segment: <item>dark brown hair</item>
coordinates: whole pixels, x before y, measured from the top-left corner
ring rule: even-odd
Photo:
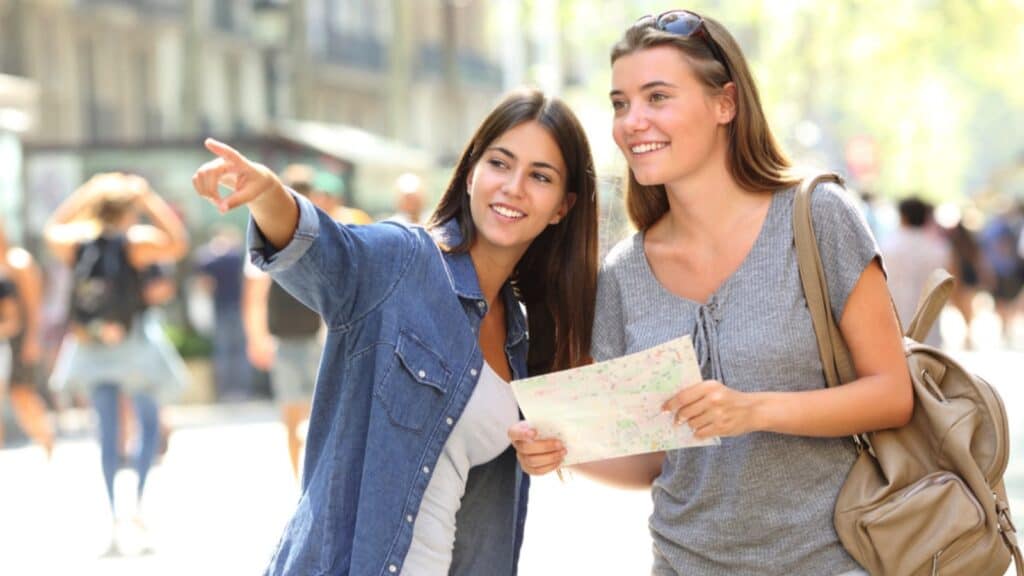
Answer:
[[[427,224],[427,228],[436,228],[453,219],[458,222],[462,236],[461,244],[445,248],[452,253],[467,253],[477,238],[471,213],[467,184],[471,172],[490,144],[507,131],[526,122],[536,122],[547,130],[558,145],[567,169],[564,193],[577,195],[575,203],[560,222],[548,226],[530,245],[513,272],[511,280],[516,296],[526,307],[530,338],[528,364],[531,375],[578,366],[588,361],[596,287],[598,240],[597,232],[598,212],[595,171],[588,141],[580,123],[566,104],[539,91],[530,89],[512,92],[504,98],[483,122],[465,148],[444,194]]]
[[[778,191],[792,187],[799,182],[799,177],[792,173],[792,163],[774,137],[766,120],[755,82],[739,45],[727,30],[718,22],[702,16],[706,33],[719,48],[726,63],[718,61],[705,40],[697,35],[686,37],[660,30],[651,24],[630,27],[611,50],[611,63],[628,54],[660,46],[670,46],[680,51],[691,65],[697,79],[712,93],[720,93],[730,81],[736,86],[736,114],[729,126],[729,146],[727,164],[731,175],[741,188],[751,191]],[[656,222],[669,209],[665,185],[644,186],[640,184],[630,169],[626,197],[627,211],[632,222],[639,230],[645,230]]]

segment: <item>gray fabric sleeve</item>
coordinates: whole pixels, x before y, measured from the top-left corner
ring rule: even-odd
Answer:
[[[592,334],[591,355],[595,361],[602,361],[621,356],[625,354],[625,340],[623,332],[625,325],[619,287],[612,267],[607,260],[599,272],[597,286],[594,325]]]
[[[813,223],[828,286],[829,295],[836,322],[840,322],[848,299],[866,267],[876,258],[882,264],[879,248],[860,210],[852,203],[843,189],[835,184],[818,184],[813,194],[811,204]]]

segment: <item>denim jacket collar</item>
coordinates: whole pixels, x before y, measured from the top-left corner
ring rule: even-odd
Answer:
[[[450,274],[449,278],[453,291],[463,300],[484,301],[484,297],[480,288],[477,273],[469,252],[457,253],[450,252],[442,249],[442,254]],[[527,327],[523,313],[514,313],[520,309],[521,304],[514,294],[510,283],[506,282],[502,289],[502,295],[505,301],[507,313],[506,318],[508,325],[506,346],[516,345],[527,336]],[[452,218],[433,231],[433,237],[444,246],[456,246],[462,241],[462,235],[458,221]]]

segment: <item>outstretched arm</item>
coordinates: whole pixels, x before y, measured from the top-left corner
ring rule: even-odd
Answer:
[[[252,162],[232,147],[213,139],[206,139],[205,146],[218,157],[200,167],[193,177],[193,184],[198,193],[211,201],[223,213],[242,205],[247,205],[255,223],[265,238],[274,248],[279,250],[285,247],[293,237],[299,218],[298,208],[294,200],[274,173],[264,165]],[[220,184],[232,191],[222,199],[219,192]]]

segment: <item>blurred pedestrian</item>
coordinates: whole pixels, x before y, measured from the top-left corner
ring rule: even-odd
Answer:
[[[244,251],[240,234],[235,228],[225,225],[217,228],[210,240],[196,251],[195,257],[198,286],[212,296],[214,307],[213,342],[214,387],[217,400],[231,401],[248,400],[253,397],[253,371],[246,354],[246,341],[242,318],[241,304]]]
[[[994,284],[990,287],[1002,325],[1003,339],[1007,345],[1012,344],[1012,332],[1014,323],[1019,311],[1019,297],[1024,286],[1024,258],[1018,255],[1017,246],[1019,237],[1024,229],[1024,211],[1019,207],[1011,207],[993,216],[981,232],[980,241],[983,253],[993,272]]]
[[[188,247],[185,229],[173,211],[140,176],[118,173],[95,175],[60,204],[45,226],[44,235],[48,246],[57,259],[73,268],[70,328],[53,378],[67,390],[90,394],[97,415],[102,467],[112,519],[116,524],[120,517],[115,507],[114,481],[120,462],[120,397],[123,392],[132,398],[140,432],[139,448],[134,460],[138,480],[133,517],[135,525],[142,526],[141,504],[148,473],[159,442],[158,407],[142,322],[138,318],[143,302],[139,272],[151,264],[173,262],[183,257]],[[118,553],[118,541],[112,531],[110,553]],[[139,216],[147,217],[149,224],[140,224]]]
[[[948,244],[937,232],[932,218],[933,206],[915,196],[899,201],[900,226],[884,240],[881,248],[887,267],[887,282],[900,319],[906,325],[912,318],[929,277],[935,269],[949,267],[951,260],[951,252]],[[937,347],[942,344],[937,322],[925,339],[925,343]]]
[[[322,349],[320,316],[290,295],[265,272],[248,262],[245,267],[242,304],[248,356],[251,363],[258,368],[269,372],[272,389],[287,435],[289,456],[294,476],[299,478],[302,444],[299,434],[300,425],[308,418]],[[311,168],[292,165],[282,174],[283,184],[298,194],[308,198],[313,190]]]
[[[421,214],[424,204],[424,193],[422,179],[414,173],[405,173],[398,177],[395,183],[395,213],[387,219],[409,225],[416,225],[421,224]]]
[[[821,184],[812,192],[811,209],[833,311],[855,363],[858,379],[834,388],[826,388],[813,327],[799,275],[793,235],[793,205],[799,178],[769,128],[751,71],[737,41],[719,22],[689,11],[675,10],[635,21],[612,50],[611,99],[613,137],[629,166],[626,206],[637,232],[610,250],[599,275],[591,353],[598,362],[631,354],[688,334],[692,335],[704,380],[680,391],[661,407],[700,439],[721,436],[721,445],[644,454],[575,467],[613,484],[653,489],[654,510],[650,520],[654,574],[865,574],[840,543],[832,523],[836,497],[857,455],[848,435],[904,425],[912,417],[913,401],[899,326],[891,304],[877,245],[859,211],[838,185]],[[527,424],[509,430],[527,473],[548,473],[564,462],[565,448],[557,439],[537,439]]]
[[[344,181],[331,171],[317,171],[311,166],[304,164],[292,164],[287,167],[282,175],[285,180],[294,181],[308,182],[310,186],[307,196],[314,205],[328,214],[336,221],[348,224],[365,225],[373,222],[373,218],[364,211],[358,208],[346,205],[342,198],[345,187]]]
[[[55,433],[40,389],[42,382],[38,371],[42,354],[40,322],[43,290],[40,272],[32,255],[25,248],[9,245],[2,222],[0,225],[0,277],[5,277],[12,282],[22,328],[10,338],[11,358],[8,394],[12,410],[20,426],[30,438],[41,446],[49,458],[52,454],[55,438]],[[0,446],[3,446],[3,425],[0,421]]]
[[[301,498],[267,574],[407,574],[424,575],[515,574],[525,515],[527,480],[518,468],[505,431],[519,416],[508,380],[581,364],[587,355],[597,258],[597,201],[593,165],[584,131],[565,104],[534,91],[512,93],[488,116],[465,149],[445,194],[426,227],[408,228],[392,222],[360,227],[338,224],[300,195],[289,193],[269,170],[215,140],[206,145],[218,158],[203,165],[192,179],[197,190],[225,211],[246,203],[251,215],[250,253],[253,261],[324,318],[329,328],[310,418]],[[238,186],[227,198],[219,198],[218,182]]]
[[[161,307],[175,298],[178,290],[173,277],[173,270],[171,264],[154,264],[145,268],[141,273],[142,308],[137,319],[142,325],[144,347],[140,352],[147,355],[146,365],[150,366],[149,377],[152,381],[152,388],[161,406],[176,401],[191,379],[188,370],[180,354],[164,332]],[[122,461],[127,462],[134,446],[140,442],[138,431],[133,425],[136,420],[132,400],[122,393],[121,402],[121,446]],[[168,449],[171,430],[161,409],[158,413],[159,440],[155,457],[158,462]]]
[[[951,274],[957,279],[950,300],[962,315],[966,329],[964,344],[966,348],[973,349],[974,345],[971,327],[974,316],[973,304],[976,294],[986,286],[994,285],[993,274],[981,250],[973,232],[965,226],[962,219],[947,232],[951,255]]]

